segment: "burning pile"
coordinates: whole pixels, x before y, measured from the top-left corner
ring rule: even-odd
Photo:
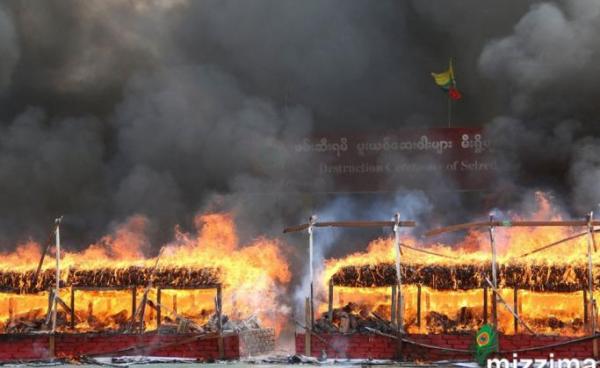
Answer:
[[[375,311],[369,310],[366,306],[357,304],[352,302],[340,308],[333,309],[331,322],[326,312],[320,318],[315,321],[315,330],[318,332],[323,332],[327,333],[334,332],[348,333],[361,332],[370,332],[369,329],[374,329],[386,333],[393,333],[395,330],[389,320]]]
[[[61,287],[100,288],[118,288],[145,287],[150,281],[154,287],[178,289],[207,288],[214,288],[221,283],[218,270],[213,268],[165,267],[154,270],[151,268],[135,266],[130,266],[123,268],[104,268],[84,270],[70,269],[66,271],[66,281],[61,280]],[[0,271],[0,290],[22,293],[32,293],[46,291],[54,287],[56,278],[55,270],[47,269],[39,274],[35,283],[36,276],[33,270],[22,272]]]
[[[526,227],[504,227],[495,231],[498,254],[498,286],[500,294],[519,314],[526,323],[538,332],[577,335],[583,333],[589,297],[586,293],[588,287],[587,240],[585,236],[575,236],[582,230],[563,227],[544,228]],[[462,241],[453,245],[431,242],[425,248],[430,254],[415,251],[411,248],[423,248],[422,240],[417,240],[408,235],[402,237],[401,242],[409,246],[403,248],[401,274],[403,289],[405,330],[418,333],[471,331],[490,318],[492,291],[484,290],[486,277],[491,277],[490,239],[487,231],[470,230]],[[334,287],[333,308],[344,309],[349,302],[357,304],[362,312],[352,314],[363,321],[375,315],[384,315],[381,310],[386,311],[388,321],[391,314],[392,286],[397,285],[393,239],[382,238],[371,242],[367,251],[352,254],[345,258],[328,260],[321,275],[321,292],[325,295],[330,282]],[[526,218],[538,221],[555,221],[563,219],[544,194],[537,193],[538,210]],[[512,315],[499,303],[498,313],[500,331],[516,332]],[[532,251],[566,237],[570,240],[538,253]],[[600,267],[594,266],[594,286],[600,286]],[[317,324],[328,323],[340,331],[340,323],[318,320]],[[600,259],[600,252],[592,254],[595,266]],[[512,214],[512,220],[520,220],[520,216]],[[322,304],[318,310],[323,311],[328,307]]]
[[[555,264],[537,264],[514,263],[499,265],[497,272],[500,288],[515,288],[536,291],[568,292],[581,291],[587,287],[588,275],[585,265]],[[482,288],[486,286],[485,275],[491,275],[491,265],[483,263],[475,264],[416,264],[402,265],[401,276],[403,284],[423,285],[436,290],[465,290]],[[351,266],[345,266],[338,270],[331,278],[334,285],[349,287],[380,287],[397,285],[397,280],[395,266],[389,262],[375,265]],[[595,284],[600,286],[600,274],[596,271]]]
[[[291,278],[286,261],[281,252],[282,244],[275,240],[258,238],[242,246],[237,236],[232,216],[228,214],[199,215],[195,220],[197,233],[187,233],[175,228],[175,240],[163,246],[159,258],[146,258],[144,254],[150,246],[145,234],[147,222],[143,217],[135,216],[114,232],[80,252],[69,252],[69,244],[63,244],[60,280],[61,287],[58,325],[70,331],[72,320],[76,331],[122,331],[158,328],[160,312],[160,328],[181,331],[211,331],[216,327],[215,302],[217,286],[221,292],[223,327],[233,329],[257,325],[259,320],[264,327],[273,327],[278,334],[285,322],[288,310],[283,303],[280,293]],[[47,324],[49,291],[55,284],[55,261],[49,253],[37,279],[33,275],[41,257],[40,246],[30,242],[17,248],[15,252],[0,257],[0,331],[13,332],[38,330]],[[145,288],[151,285],[141,324],[138,312],[132,319],[133,312],[141,303]],[[74,310],[70,310],[70,291],[74,292]],[[162,290],[162,301],[159,302],[158,290]]]

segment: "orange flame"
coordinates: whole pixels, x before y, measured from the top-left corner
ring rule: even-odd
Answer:
[[[566,264],[586,266],[587,240],[585,236],[524,258],[520,255],[550,243],[586,230],[561,227],[541,227],[535,228],[503,227],[496,230],[496,240],[499,264],[507,263],[546,264]],[[575,330],[560,325],[559,321],[568,321],[577,326],[583,319],[583,292],[567,293],[542,293],[520,290],[518,296],[518,310],[523,320],[535,327],[538,332],[558,332],[577,335],[583,333],[583,329]],[[490,241],[487,229],[468,231],[464,238],[455,244],[445,244],[434,239],[431,243],[423,244],[410,235],[403,236],[400,242],[455,258],[449,259],[417,252],[403,248],[402,263],[426,265],[484,263],[491,263]],[[423,287],[421,295],[422,319],[431,311],[444,314],[457,320],[465,308],[470,308],[481,322],[483,311],[483,290],[455,291],[438,291]],[[326,290],[330,278],[343,267],[392,263],[395,259],[393,238],[380,238],[372,241],[364,252],[357,252],[341,259],[330,259],[325,262],[325,267],[320,277],[322,290]],[[342,307],[345,303],[352,301],[390,318],[390,288],[367,289],[335,287],[334,307]],[[424,321],[420,328],[415,325],[417,289],[416,285],[403,285],[405,303],[405,316],[411,332],[428,332]],[[562,220],[561,216],[547,194],[536,192],[537,210],[527,219],[542,220]],[[499,329],[509,333],[513,331],[513,318],[506,308],[498,303]],[[513,289],[504,289],[499,292],[512,308]],[[518,214],[508,213],[513,220],[523,219]],[[324,302],[318,309],[323,313],[327,307]],[[596,252],[593,256],[595,264],[600,256]],[[491,304],[491,291],[488,296],[488,309]]]
[[[194,223],[197,230],[191,234],[176,228],[175,240],[165,245],[158,263],[158,268],[180,267],[203,268],[219,268],[223,291],[223,313],[235,320],[256,315],[263,326],[275,328],[277,333],[282,329],[289,311],[287,306],[281,302],[281,293],[291,278],[288,264],[281,250],[283,245],[279,241],[262,237],[245,244],[240,243],[232,214],[213,213],[196,216]],[[94,269],[103,267],[118,268],[133,266],[153,267],[157,258],[144,258],[144,252],[150,248],[146,233],[148,219],[138,215],[130,218],[112,234],[104,236],[96,243],[79,252],[71,252],[69,244],[63,244],[62,268]],[[89,330],[92,325],[112,327],[131,318],[132,298],[130,291],[76,291],[76,314],[78,319],[77,330]],[[163,317],[175,319],[174,312],[201,323],[205,322],[214,310],[215,290],[162,290]],[[25,319],[39,317],[47,312],[48,296],[46,292],[35,295],[16,295],[2,292],[0,299],[0,328],[5,327],[21,317]],[[0,267],[13,271],[34,270],[41,255],[40,246],[32,241],[17,247],[16,252],[0,255]],[[145,317],[147,328],[156,327],[154,310],[148,307]],[[54,268],[55,261],[50,254],[44,264],[44,268]],[[69,300],[68,290],[62,290],[61,299]],[[155,300],[156,295],[154,289],[149,295],[149,300]],[[141,289],[137,294],[138,306],[142,295]],[[66,271],[61,275],[66,278]]]

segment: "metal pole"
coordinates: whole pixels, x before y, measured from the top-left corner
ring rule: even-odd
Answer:
[[[55,219],[55,225],[56,223],[55,232],[56,258],[56,262],[55,289],[52,304],[52,333],[55,333],[56,329],[57,317],[57,298],[59,297],[60,283],[60,224],[62,220],[62,216]]]
[[[401,336],[403,332],[403,309],[404,307],[402,290],[401,269],[400,235],[400,214],[396,213],[394,217],[395,223],[393,228],[394,234],[395,262],[397,281],[397,291],[398,301],[396,306],[397,310],[397,349],[396,353],[398,359],[402,359],[403,355],[402,350],[403,352],[402,340]]]
[[[396,212],[395,217],[395,223],[393,228],[395,241],[394,240],[395,258],[395,264],[398,287],[397,293],[398,297],[398,302],[397,306],[398,310],[398,321],[397,319],[398,330],[401,331],[403,327],[403,312],[402,308],[403,304],[402,301],[403,297],[402,292],[401,269],[401,263],[400,240],[400,228],[399,224],[400,220],[400,214]]]
[[[492,253],[492,278],[493,286],[495,290],[492,290],[493,297],[492,300],[492,322],[495,330],[497,330],[497,293],[496,291],[498,287],[497,280],[497,258],[495,241],[494,234],[495,229],[492,224],[494,220],[494,215],[489,215],[490,222],[489,231],[490,241]]]
[[[449,96],[447,97],[448,103],[448,128],[451,128],[452,106],[452,102],[450,97]]]
[[[310,322],[311,331],[314,327],[314,282],[313,259],[313,251],[314,247],[313,242],[313,226],[316,221],[317,217],[314,215],[309,218],[309,225],[308,229],[309,239],[309,265],[310,287]]]
[[[593,211],[591,211],[588,216],[588,229],[587,246],[588,268],[588,278],[589,300],[590,305],[589,306],[588,311],[590,315],[589,321],[590,333],[592,335],[596,334],[596,303],[594,295],[593,263],[592,259],[593,227],[592,220],[593,222]],[[593,341],[593,354],[594,358],[598,356],[598,343],[595,338]]]

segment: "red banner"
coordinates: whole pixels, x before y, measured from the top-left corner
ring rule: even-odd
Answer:
[[[406,187],[417,186],[425,180],[450,180],[457,189],[486,189],[497,170],[497,165],[490,153],[489,143],[480,128],[441,128],[424,130],[402,130],[377,134],[318,134],[295,145],[295,154],[311,154],[316,157],[316,166],[310,174],[316,179],[333,180],[337,190],[360,191],[392,191],[399,185]]]

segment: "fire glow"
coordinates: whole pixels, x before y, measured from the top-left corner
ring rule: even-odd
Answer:
[[[203,269],[202,277],[217,277],[223,292],[222,312],[232,320],[241,320],[255,315],[262,325],[281,331],[289,309],[281,302],[281,294],[291,277],[287,261],[282,253],[282,244],[276,240],[258,238],[247,244],[240,244],[232,215],[218,213],[201,215],[195,218],[196,233],[189,233],[176,229],[174,240],[164,246],[155,273],[145,271],[154,279],[166,277],[169,284],[185,286],[188,281],[197,277]],[[65,301],[70,299],[70,283],[82,283],[89,273],[96,274],[95,279],[110,284],[112,280],[132,278],[130,270],[152,270],[157,258],[145,258],[143,254],[150,246],[145,234],[147,219],[134,215],[113,234],[104,237],[81,252],[66,252],[62,254],[61,284],[66,286],[61,289],[60,298]],[[129,325],[132,313],[132,290],[80,290],[76,289],[75,331],[122,330]],[[0,330],[7,332],[30,332],[35,325],[32,321],[44,320],[48,307],[48,291],[41,291],[33,294],[2,292],[0,296]],[[200,325],[204,325],[215,312],[215,288],[184,290],[165,288],[162,292],[162,320],[166,325],[181,316]],[[24,289],[23,281],[14,281],[15,274],[33,274],[41,255],[40,246],[31,242],[18,247],[16,252],[0,256],[0,268],[7,271],[2,275],[3,284],[17,284]],[[53,283],[54,259],[49,255],[45,260],[40,279],[49,276],[49,284]],[[148,307],[144,316],[145,330],[156,329],[156,309]],[[146,285],[145,281],[142,285],[135,285],[138,306]],[[69,331],[66,313],[62,312],[62,321],[58,331]],[[148,294],[149,305],[156,302],[156,289],[152,288]]]
[[[585,309],[584,305],[587,265],[586,255],[587,239],[583,236],[526,257],[522,255],[547,244],[580,233],[581,229],[562,227],[509,227],[496,230],[496,242],[498,246],[499,284],[500,295],[512,308],[516,289],[516,309],[520,317],[537,332],[578,336],[584,334]],[[470,230],[462,240],[452,245],[441,243],[433,238],[424,246],[423,239],[418,240],[409,235],[402,236],[401,242],[409,246],[425,249],[448,257],[448,258],[416,252],[407,247],[403,247],[402,264],[407,276],[403,276],[404,320],[406,331],[414,333],[463,332],[473,331],[484,322],[484,297],[482,284],[491,260],[488,231]],[[333,299],[334,310],[346,307],[346,311],[360,319],[374,312],[377,318],[391,319],[391,286],[395,282],[393,238],[379,238],[370,243],[366,252],[358,252],[341,259],[329,259],[320,277],[322,299],[331,279],[337,282]],[[561,216],[545,194],[537,193],[537,211],[526,218],[533,220],[562,220]],[[515,325],[513,317],[504,306],[498,303],[498,329],[505,333],[515,333]],[[327,304],[321,302],[317,312],[326,314]],[[492,292],[488,289],[487,298],[488,314],[491,306]],[[510,218],[515,221],[523,218],[513,214]],[[593,253],[594,265],[600,255]],[[339,327],[340,321],[333,317],[333,323]]]

